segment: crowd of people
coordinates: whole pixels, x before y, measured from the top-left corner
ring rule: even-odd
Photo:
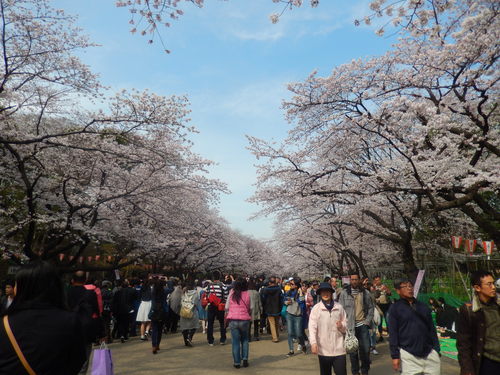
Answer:
[[[216,345],[215,320],[219,323],[218,345],[225,345],[230,331],[233,365],[237,369],[250,366],[250,341],[259,341],[262,335],[269,334],[273,343],[278,343],[283,332],[287,331],[288,357],[310,353],[318,356],[320,375],[346,375],[348,354],[353,375],[370,373],[371,355],[378,355],[376,345],[388,335],[392,368],[405,374],[440,374],[440,348],[436,328],[431,315],[431,308],[457,318],[456,323],[448,328],[456,330],[459,361],[462,375],[483,375],[500,374],[500,312],[493,275],[485,271],[477,271],[470,276],[475,298],[468,304],[463,305],[459,311],[452,312],[443,301],[429,301],[431,306],[415,299],[412,279],[395,280],[393,289],[383,284],[379,275],[370,280],[354,273],[341,285],[336,277],[308,281],[298,278],[222,276],[218,271],[205,280],[181,280],[159,275],[150,275],[141,280],[90,280],[85,272],[79,270],[73,274],[69,285],[65,286],[57,270],[47,262],[35,261],[21,268],[14,281],[5,281],[0,304],[2,323],[0,330],[0,374],[75,374],[87,372],[92,346],[116,340],[124,344],[133,336],[151,342],[151,353],[159,353],[162,335],[182,332],[181,343],[192,348],[194,335],[199,332],[205,335],[208,346]]]

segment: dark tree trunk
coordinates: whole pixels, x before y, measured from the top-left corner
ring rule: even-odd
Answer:
[[[404,269],[405,274],[411,279],[409,280],[415,280],[418,273],[418,269],[415,263],[411,241],[407,241],[402,247],[402,251],[401,255],[403,263]]]

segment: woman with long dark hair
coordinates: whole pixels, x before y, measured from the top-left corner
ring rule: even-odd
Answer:
[[[141,298],[141,301],[138,309],[136,321],[141,323],[140,330],[140,338],[142,341],[146,341],[151,326],[151,322],[149,317],[150,309],[151,311],[152,289],[151,280],[145,280],[143,283],[140,294]]]
[[[168,311],[167,298],[165,290],[165,282],[161,280],[157,280],[153,283],[152,296],[152,305],[150,313],[151,324],[152,330],[152,353],[155,354],[160,350],[160,344],[162,336],[163,327],[166,321]]]
[[[3,315],[0,324],[0,375],[5,375],[29,373],[28,369],[37,374],[66,375],[78,374],[86,359],[84,335],[82,329],[81,323],[77,314],[66,310],[62,283],[57,270],[49,262],[39,261],[33,261],[20,269],[16,276],[14,301]]]
[[[241,368],[241,360],[243,363],[243,367],[248,367],[249,349],[249,333],[250,321],[252,320],[251,313],[250,294],[249,296],[248,287],[246,279],[239,277],[234,283],[226,303],[226,308],[227,314],[226,318],[229,322],[229,328],[231,332],[232,340],[232,349],[234,368]]]

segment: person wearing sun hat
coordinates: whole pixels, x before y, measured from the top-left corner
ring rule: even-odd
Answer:
[[[333,368],[335,375],[346,375],[346,351],[344,345],[344,338],[347,328],[347,314],[342,306],[333,299],[334,290],[328,282],[322,282],[319,286],[317,293],[320,297],[320,301],[312,308],[309,319],[309,340],[311,347],[311,352],[318,355],[321,375],[331,375]]]

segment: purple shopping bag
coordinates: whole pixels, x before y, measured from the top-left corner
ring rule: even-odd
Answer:
[[[93,354],[92,367],[91,371],[91,375],[114,375],[113,369],[113,365],[112,361],[111,350],[107,348],[107,346],[103,343],[100,349],[94,349]]]

